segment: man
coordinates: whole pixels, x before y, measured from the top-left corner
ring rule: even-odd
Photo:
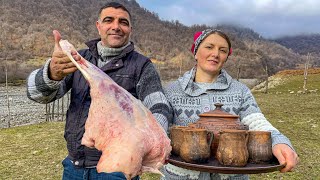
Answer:
[[[172,118],[172,112],[168,103],[163,93],[159,76],[156,71],[150,60],[135,51],[133,43],[129,41],[132,30],[130,12],[122,5],[115,2],[111,2],[102,7],[99,12],[99,17],[96,25],[101,39],[96,39],[86,43],[89,48],[78,51],[85,59],[96,65],[106,73],[117,83],[137,98],[141,100],[146,107],[149,108],[159,123],[168,131],[168,120]],[[84,127],[88,114],[91,101],[89,85],[75,66],[62,51],[58,43],[61,37],[58,31],[54,31],[55,46],[52,56],[43,67],[32,72],[28,78],[28,97],[31,99],[40,103],[48,103],[60,98],[71,89],[71,100],[66,119],[65,134],[64,136],[67,142],[68,156],[62,161],[64,168],[63,179],[126,179],[122,173],[97,173],[95,166],[96,166],[102,153],[96,149],[91,149],[80,144],[85,130]],[[80,56],[76,55],[76,52],[72,52],[75,59],[79,60]],[[133,179],[139,179],[138,176]]]

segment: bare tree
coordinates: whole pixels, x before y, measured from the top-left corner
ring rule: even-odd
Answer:
[[[269,62],[270,64],[270,59],[261,51],[259,50],[257,51],[259,56],[260,56],[260,61],[263,69],[265,73],[265,89],[264,93],[268,93],[268,89],[269,81],[268,83],[269,78],[268,78],[270,75],[270,70],[269,66],[270,68]]]
[[[10,106],[10,102],[8,86],[8,58],[9,54],[8,51],[12,49],[11,44],[12,43],[5,43],[3,47],[3,52],[0,54],[4,56],[5,62],[5,74],[6,92],[7,105],[8,115],[8,128],[10,128],[11,118]],[[4,30],[2,33],[3,38],[5,38],[8,34],[8,28],[10,28],[10,26],[8,26],[8,24],[1,23],[1,29]],[[2,42],[8,42],[5,39],[1,39]],[[12,34],[11,37],[12,39]],[[3,59],[2,57],[1,59]]]

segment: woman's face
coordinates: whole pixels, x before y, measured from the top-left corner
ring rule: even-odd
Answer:
[[[201,71],[208,74],[217,75],[220,71],[222,69],[223,65],[227,59],[229,51],[229,47],[227,42],[224,38],[217,34],[211,34],[202,41],[199,47],[195,57],[197,61],[197,71]]]

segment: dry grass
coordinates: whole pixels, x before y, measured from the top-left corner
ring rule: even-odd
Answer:
[[[283,83],[269,90],[269,94],[257,93],[254,94],[256,99],[259,104],[261,109],[272,124],[290,139],[300,158],[300,162],[294,172],[282,174],[277,172],[258,175],[252,175],[250,179],[319,179],[320,175],[320,165],[319,161],[320,157],[320,140],[319,142],[320,128],[319,124],[320,110],[319,112],[320,104],[319,100],[320,96],[319,91],[304,94],[302,93],[297,93],[302,91],[303,81],[303,71],[297,71],[299,72],[289,71],[285,71],[278,74],[275,76],[280,76],[284,79]],[[308,76],[307,85],[308,90],[320,90],[320,73],[319,68],[311,71]]]
[[[66,155],[65,143],[63,137],[63,131],[64,123],[58,122],[60,123],[43,123],[35,125],[17,127],[6,129],[0,129],[0,179],[61,179],[62,168],[61,161]]]
[[[319,109],[320,105],[319,101],[320,97],[319,93],[315,94],[299,94],[301,95],[285,93],[287,94],[256,94],[256,98],[260,105],[261,109],[272,124],[276,127],[290,139],[295,149],[299,156],[301,161],[293,173],[279,173],[277,172],[268,174],[256,175],[252,176],[251,179],[316,179],[320,177],[320,166],[319,162],[320,156],[320,140],[319,142],[320,130],[319,121],[320,113]]]
[[[320,91],[312,93],[302,94],[295,93],[302,88],[304,78],[300,75],[290,75],[290,77],[286,77],[286,82],[270,90],[270,94],[256,93],[254,94],[261,109],[274,126],[276,127],[290,139],[300,157],[300,163],[293,173],[280,173],[278,172],[255,175],[250,175],[250,179],[298,179],[319,179],[320,175],[320,165],[319,161],[320,157],[320,143],[319,139],[320,133],[319,119],[320,115],[320,101]],[[63,134],[64,122],[51,122],[34,125],[5,129],[0,129],[0,179],[61,179],[62,170],[61,161],[66,155],[66,149]],[[320,89],[320,74],[310,74],[308,81],[308,89]],[[159,175],[149,174],[144,174],[141,179],[146,180],[159,179]],[[296,92],[291,94],[292,91]]]
[[[23,63],[27,66],[30,66],[39,67],[43,66],[46,61],[48,58],[49,57],[37,57],[33,59],[29,59],[25,62]]]

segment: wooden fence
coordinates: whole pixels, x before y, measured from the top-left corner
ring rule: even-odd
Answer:
[[[68,92],[65,96],[50,103],[46,104],[45,113],[46,117],[46,121],[65,121],[66,116],[65,118],[66,111],[68,108],[70,101],[70,93]]]

